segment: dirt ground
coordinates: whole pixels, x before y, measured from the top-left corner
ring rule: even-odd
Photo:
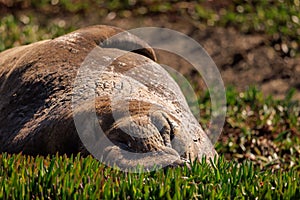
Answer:
[[[86,13],[85,19],[79,19],[78,16],[70,15],[59,15],[58,17],[78,28],[96,24],[101,24],[114,25],[128,30],[134,28],[151,26],[158,27],[166,27],[184,33],[197,41],[207,52],[212,57],[220,72],[223,80],[226,86],[231,85],[235,86],[239,91],[243,91],[250,86],[256,86],[261,89],[266,96],[271,94],[278,98],[282,99],[291,88],[296,88],[296,93],[294,99],[300,99],[300,56],[293,58],[284,57],[282,54],[274,49],[268,36],[260,34],[242,34],[232,28],[208,27],[191,20],[190,18],[170,13],[164,14],[147,15],[137,17],[119,18],[113,13],[108,14],[105,18],[99,17],[96,13]],[[173,57],[164,53],[158,53],[159,62],[171,66],[185,75],[198,79],[194,73],[195,71],[187,62],[182,59]],[[206,6],[210,8],[218,9],[225,6],[231,2],[230,0],[217,2],[208,1]],[[2,14],[9,13],[19,14],[26,11],[10,9],[1,6]],[[41,18],[45,18],[46,22],[48,17],[40,12]],[[203,81],[199,80],[202,83],[199,85],[204,85]]]
[[[225,85],[234,85],[239,91],[243,91],[250,86],[256,86],[261,89],[266,96],[271,94],[278,98],[282,99],[285,95],[292,87],[296,89],[294,99],[300,99],[300,58],[290,58],[284,57],[271,46],[270,41],[266,35],[252,34],[247,35],[240,33],[232,28],[227,29],[218,27],[206,27],[184,18],[170,15],[158,15],[149,17],[117,19],[119,18],[107,18],[101,21],[102,24],[113,25],[126,29],[150,26],[169,28],[183,33],[193,38],[204,48],[214,61],[218,68],[224,81]],[[160,62],[170,65],[184,74],[193,73],[193,69],[188,63],[181,59],[180,61],[176,58],[171,59],[171,57],[163,54],[157,56]],[[81,25],[94,24],[96,20],[91,17]]]

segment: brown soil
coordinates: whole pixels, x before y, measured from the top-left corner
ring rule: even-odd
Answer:
[[[270,41],[266,35],[255,34],[248,35],[240,33],[232,28],[206,27],[181,17],[162,15],[150,17],[140,18],[105,19],[97,22],[100,23],[117,26],[126,29],[150,26],[169,28],[186,34],[199,42],[213,59],[219,69],[225,85],[234,85],[240,92],[246,89],[250,86],[256,86],[261,89],[266,96],[271,94],[278,98],[283,98],[292,87],[296,89],[296,93],[293,99],[300,99],[300,58],[294,58],[282,57],[282,55],[271,47]],[[173,67],[184,73],[188,72],[193,73],[192,68],[184,61],[178,63],[178,60],[170,61],[170,57],[163,58],[163,54],[158,56],[160,62],[168,64]],[[89,24],[93,24],[96,20],[91,17],[89,21],[85,21],[84,25]]]
[[[296,93],[293,99],[300,99],[300,57],[293,58],[285,57],[279,52],[274,49],[268,36],[260,34],[243,34],[232,28],[208,27],[177,13],[155,14],[148,14],[144,16],[123,18],[119,18],[112,13],[108,14],[106,18],[99,17],[96,12],[84,13],[85,18],[69,13],[56,13],[58,18],[77,28],[98,24],[114,25],[124,29],[129,29],[149,26],[169,28],[183,33],[191,37],[201,44],[212,58],[220,71],[221,75],[226,86],[231,85],[235,86],[239,91],[243,91],[250,86],[256,86],[261,89],[266,96],[271,94],[278,98],[282,99],[291,88],[296,88]],[[159,62],[170,65],[184,74],[193,74],[193,69],[185,60],[168,56],[164,53],[158,54]],[[13,13],[16,15],[33,11],[26,5],[20,5],[16,4],[14,7],[4,6],[0,6],[1,15],[5,15],[5,13]],[[229,6],[232,0],[224,1],[208,1],[203,5],[216,10]],[[52,19],[56,18],[51,14],[54,10],[47,14],[36,12],[45,23],[51,23],[50,14]],[[20,10],[16,8],[25,8]]]

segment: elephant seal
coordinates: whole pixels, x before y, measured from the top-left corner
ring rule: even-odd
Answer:
[[[85,155],[94,149],[86,146],[86,142],[93,142],[101,151],[102,159],[112,164],[116,163],[122,167],[134,167],[138,165],[149,167],[154,165],[163,166],[176,163],[183,163],[190,160],[201,159],[204,155],[208,158],[213,157],[216,153],[209,139],[189,109],[184,97],[175,81],[171,77],[160,65],[155,62],[156,57],[152,48],[139,38],[119,28],[101,25],[97,25],[80,29],[60,37],[10,49],[0,53],[0,152],[19,153],[34,155],[43,155],[59,153],[64,154],[71,154],[80,152]],[[100,136],[93,135],[83,136],[96,126],[100,126],[104,134]],[[106,68],[101,68],[101,73],[95,73],[98,69],[98,62],[110,60]],[[109,40],[109,38],[120,33],[127,33],[121,39]],[[92,100],[83,96],[87,90],[92,90]],[[131,52],[127,52],[130,45],[136,48]],[[97,80],[89,85],[89,77]],[[95,112],[96,120],[88,118]],[[109,142],[103,143],[103,137],[109,138]],[[84,64],[93,67],[83,69]],[[111,98],[119,95],[122,94],[121,98]],[[134,156],[142,153],[142,157]],[[97,154],[98,150],[93,153]]]

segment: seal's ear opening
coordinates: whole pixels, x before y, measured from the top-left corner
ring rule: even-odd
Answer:
[[[119,33],[107,39],[99,44],[101,48],[116,48],[122,50],[133,52],[147,57],[155,61],[157,61],[157,59],[154,51],[147,43],[136,36],[125,31],[120,33]]]

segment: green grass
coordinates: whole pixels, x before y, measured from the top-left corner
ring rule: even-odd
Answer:
[[[285,98],[281,100],[274,99],[272,96],[264,97],[262,92],[255,87],[251,87],[244,92],[238,92],[232,87],[228,87],[226,92],[227,98],[227,114],[222,134],[216,146],[217,151],[228,159],[241,162],[247,159],[251,160],[254,164],[262,169],[268,168],[285,170],[294,169],[299,170],[300,158],[300,103],[296,100],[291,100],[296,90],[292,89],[287,93]],[[201,123],[203,127],[207,127],[209,123],[210,111],[210,100],[208,94],[203,99],[202,97],[200,102],[201,114]]]
[[[236,92],[233,88],[229,88],[227,92],[228,104],[228,112],[223,134],[217,144],[217,151],[221,157],[208,165],[204,159],[201,163],[193,163],[190,169],[186,167],[170,168],[153,172],[135,173],[127,173],[107,167],[91,157],[84,158],[79,156],[69,158],[65,156],[31,157],[19,155],[12,155],[4,154],[0,155],[0,199],[88,199],[97,199],[101,198],[110,199],[188,199],[192,198],[209,199],[256,199],[298,199],[300,195],[300,157],[299,102],[291,100],[293,92],[290,92],[284,100],[275,100],[271,97],[264,98],[261,92],[254,88],[241,93]],[[209,107],[209,99],[203,98],[201,104],[202,108]],[[201,112],[208,112],[206,116],[209,117],[209,108]]]
[[[300,187],[299,171],[277,172],[273,172],[269,170],[263,171],[258,170],[251,162],[244,162],[240,164],[233,162],[227,162],[221,157],[210,164],[205,162],[192,164],[191,169],[186,167],[165,169],[153,172],[137,173],[127,173],[114,169],[108,168],[91,157],[83,158],[79,156],[72,158],[57,156],[48,157],[44,158],[2,154],[0,158],[0,199],[110,199],[189,199],[193,198],[208,199],[253,199],[257,198],[262,199],[297,199],[300,195]]]
[[[1,18],[0,23],[0,51],[17,46],[28,44],[38,41],[57,37],[64,34],[72,31],[75,27],[65,25],[59,23],[59,21],[48,26],[42,26],[38,23],[37,19],[33,16],[22,15],[18,17],[10,14]]]

